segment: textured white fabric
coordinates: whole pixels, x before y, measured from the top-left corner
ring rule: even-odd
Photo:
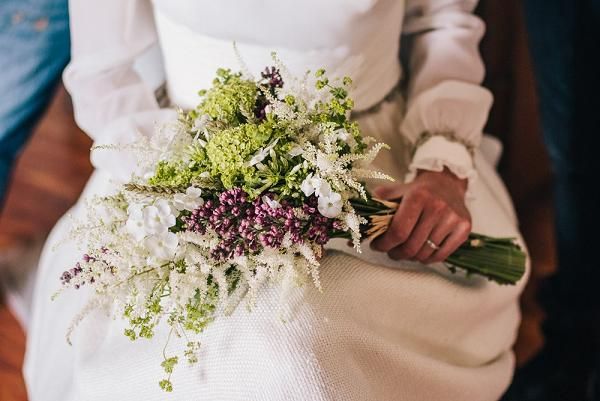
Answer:
[[[289,308],[278,310],[279,293],[265,290],[252,313],[241,307],[232,316],[220,319],[201,336],[202,350],[199,366],[189,368],[183,362],[174,373],[175,394],[167,396],[157,386],[166,330],[159,330],[154,340],[131,342],[123,334],[123,323],[98,312],[88,317],[75,333],[73,347],[67,345],[64,335],[71,319],[86,302],[86,290],[65,293],[52,303],[49,299],[59,287],[59,274],[80,258],[81,251],[73,240],[53,249],[66,235],[70,220],[64,217],[53,230],[40,263],[24,373],[32,401],[111,400],[311,400],[496,401],[510,380],[513,367],[512,345],[519,319],[517,298],[524,282],[515,287],[503,287],[478,279],[450,275],[443,267],[393,261],[384,254],[366,249],[359,259],[342,243],[333,244],[327,255],[322,259],[322,294],[309,287],[296,290]],[[483,74],[476,46],[484,26],[470,12],[474,4],[466,1],[330,0],[285,1],[277,0],[216,1],[156,0],[154,9],[147,0],[106,0],[93,4],[84,0],[71,0],[73,60],[65,74],[66,84],[74,99],[77,121],[98,143],[126,143],[137,135],[150,135],[154,124],[172,116],[174,111],[160,108],[134,67],[134,59],[161,40],[171,100],[184,107],[195,104],[192,92],[211,81],[216,66],[235,64],[230,41],[235,40],[249,68],[254,71],[268,61],[270,50],[276,50],[294,72],[325,65],[331,72],[350,73],[355,77],[357,104],[366,108],[384,95],[400,76],[399,39],[402,27],[412,43],[409,92],[405,98],[382,104],[378,112],[361,117],[359,121],[366,135],[374,136],[393,146],[374,163],[400,180],[409,170],[408,146],[427,124],[449,128],[457,135],[476,142],[488,110],[481,107],[490,97],[477,86]],[[477,150],[474,161],[480,178],[471,185],[476,200],[469,205],[475,230],[490,235],[519,236],[511,202],[495,171]],[[127,179],[136,166],[128,152],[101,152],[92,155],[96,170],[82,197],[114,191],[114,182]],[[441,145],[427,157],[436,163],[444,158],[448,148]],[[455,157],[449,161],[473,169],[472,161]],[[183,343],[175,339],[170,351],[182,351]],[[71,212],[77,217],[84,202],[78,202]]]

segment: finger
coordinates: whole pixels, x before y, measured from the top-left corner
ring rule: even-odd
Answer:
[[[406,192],[409,186],[408,184],[393,184],[389,185],[385,185],[377,187],[373,191],[373,195],[378,198],[385,200],[393,200],[401,198]]]
[[[389,252],[390,250],[403,243],[409,238],[423,210],[423,203],[418,197],[407,197],[400,205],[393,218],[389,228],[383,235],[375,239],[371,244],[373,249],[384,252]]]
[[[431,205],[425,207],[419,218],[416,225],[407,241],[391,250],[388,255],[393,259],[413,259],[426,244],[427,239],[429,238],[434,228],[439,222],[443,212],[444,211]]]
[[[456,219],[445,217],[433,229],[428,239],[434,244],[440,248],[441,248],[447,238],[452,232],[456,224]],[[434,254],[437,249],[429,244],[428,244],[426,240],[424,245],[415,257],[415,259],[423,263],[429,263],[429,258]]]
[[[445,260],[460,246],[467,240],[471,229],[471,223],[467,221],[458,224],[453,230],[449,237],[445,240],[440,249],[435,252],[429,259],[426,263],[434,263],[441,262]]]

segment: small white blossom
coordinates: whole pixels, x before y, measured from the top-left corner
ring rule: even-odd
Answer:
[[[319,152],[317,156],[316,164],[318,169],[323,172],[327,172],[332,170],[334,166],[333,165],[332,161],[328,158],[326,154]]]
[[[114,207],[108,204],[101,204],[94,207],[94,211],[93,216],[89,216],[101,224],[109,226],[118,222],[125,219],[127,215],[123,211],[122,209]]]
[[[270,144],[268,146],[257,151],[249,161],[244,164],[248,167],[253,166],[261,162],[272,152],[274,147],[277,143],[279,139],[279,138],[276,139]]]
[[[351,135],[346,130],[342,128],[335,131],[334,133],[336,140],[340,140],[344,142],[346,142],[350,139]]]
[[[126,224],[126,229],[137,243],[149,235],[160,235],[168,231],[169,228],[175,225],[176,219],[167,201],[163,199],[159,199],[152,205],[146,206],[139,204],[133,204],[128,207],[128,218]]]
[[[299,171],[302,167],[302,164],[299,164],[295,166],[290,171],[289,175],[292,175]]]
[[[143,209],[143,214],[145,229],[148,234],[161,234],[165,232],[176,223],[176,219],[168,202],[163,199],[159,199],[153,205],[147,206]]]
[[[201,188],[192,187],[188,187],[185,194],[179,193],[174,195],[173,201],[173,205],[178,211],[185,210],[192,211],[204,204],[203,198],[201,198],[202,192]]]
[[[195,132],[204,132],[206,129],[207,123],[211,120],[209,116],[205,114],[200,116],[194,121],[194,126],[192,127],[192,131]]]
[[[332,190],[330,184],[325,180],[317,176],[312,177],[314,176],[310,173],[301,184],[301,189],[306,196],[310,196],[314,193],[318,197],[322,196],[326,196],[330,194]]]
[[[341,195],[335,192],[331,192],[327,195],[323,195],[318,198],[318,209],[321,214],[326,217],[331,218],[335,218],[341,213],[343,204]]]
[[[209,138],[209,133],[207,130],[207,124],[211,119],[207,114],[197,117],[191,130],[191,131],[196,133],[194,140],[198,142],[201,147],[205,147]]]
[[[277,209],[281,207],[281,205],[277,200],[269,198],[266,194],[262,197],[262,201],[269,205],[269,207],[273,209]]]
[[[146,235],[146,233],[143,216],[143,205],[137,204],[131,204],[128,208],[128,219],[126,223],[126,229],[132,236],[136,242],[142,240]]]
[[[160,261],[166,261],[172,259],[176,252],[179,242],[179,240],[176,234],[167,231],[158,235],[154,235],[147,237],[144,241],[145,246],[150,253]]]
[[[301,189],[305,196],[309,196],[313,194],[315,192],[315,188],[312,174],[308,174],[301,184]]]
[[[315,187],[315,194],[319,197],[325,196],[325,197],[329,196],[332,192],[331,186],[330,185],[327,181],[323,179],[319,179],[317,184]]]
[[[290,156],[295,157],[301,155],[304,151],[301,146],[297,145],[293,146],[288,153]]]

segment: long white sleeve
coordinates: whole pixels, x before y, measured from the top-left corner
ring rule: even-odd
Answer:
[[[407,180],[412,180],[419,169],[440,171],[446,166],[459,177],[473,180],[476,176],[472,155],[473,150],[479,145],[483,129],[493,100],[491,93],[480,85],[484,75],[484,67],[477,47],[485,29],[484,23],[472,13],[477,1],[473,0],[408,0],[403,31],[409,50],[408,65],[409,80],[407,99],[407,111],[401,127],[403,133],[416,147]]]
[[[134,140],[140,135],[151,135],[157,122],[173,117],[173,111],[159,108],[153,90],[138,74],[134,65],[137,58],[157,43],[151,4],[149,0],[103,0],[99,3],[85,0],[69,0],[72,43],[72,60],[64,74],[65,85],[73,99],[76,122],[95,141],[95,145],[112,144],[125,144]],[[92,162],[96,168],[107,170],[115,179],[129,179],[132,171],[133,160],[128,160],[126,152],[95,150],[92,154]]]

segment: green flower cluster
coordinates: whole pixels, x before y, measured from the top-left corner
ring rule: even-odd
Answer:
[[[199,171],[195,171],[189,167],[190,166],[179,162],[160,161],[156,168],[154,176],[147,181],[149,185],[174,187],[176,188],[189,186],[195,176],[199,175]]]
[[[197,107],[196,114],[201,115],[205,114],[209,116],[214,120],[224,122],[231,124],[238,124],[246,122],[249,116],[252,116],[259,90],[255,82],[243,78],[241,73],[232,73],[230,69],[221,69],[217,69],[217,75],[213,82],[213,86],[210,90],[200,91],[199,94],[204,97],[200,105]]]
[[[228,189],[244,183],[245,179],[251,180],[253,185],[256,180],[256,169],[252,166],[247,166],[247,161],[257,152],[262,148],[268,146],[270,140],[274,137],[273,124],[269,122],[262,124],[243,124],[226,129],[214,135],[206,146],[206,154],[210,163],[211,171],[211,175],[220,177],[224,187]]]

